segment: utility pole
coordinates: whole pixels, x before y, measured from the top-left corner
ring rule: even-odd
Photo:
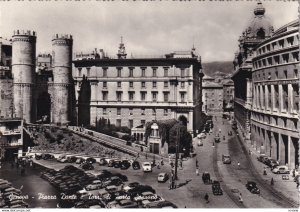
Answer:
[[[177,130],[176,146],[176,150],[175,161],[175,180],[178,180],[178,176],[177,172],[178,162],[179,145],[180,133],[180,127],[178,127]]]

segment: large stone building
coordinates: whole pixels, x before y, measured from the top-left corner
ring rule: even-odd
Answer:
[[[299,21],[297,20],[286,25],[275,31],[272,37],[260,43],[256,49],[256,54],[253,60],[252,80],[253,82],[253,103],[251,117],[251,141],[257,150],[281,162],[281,164],[287,164],[292,168],[299,164],[299,73]]]
[[[101,118],[109,119],[111,124],[118,126],[126,126],[130,128],[142,125],[149,121],[156,120],[176,119],[182,115],[186,117],[188,121],[188,130],[192,132],[200,127],[201,107],[200,84],[200,76],[201,64],[200,57],[196,55],[195,49],[188,51],[176,52],[160,57],[147,58],[143,57],[139,58],[126,58],[125,45],[121,42],[118,52],[117,58],[108,58],[102,49],[99,53],[87,54],[77,54],[73,62],[74,66],[73,73],[76,89],[76,98],[78,101],[78,124],[95,126],[98,119]]]
[[[52,40],[53,51],[52,54],[40,55],[36,58],[36,36],[35,32],[29,31],[25,31],[15,30],[11,41],[2,40],[0,43],[1,57],[0,80],[1,98],[0,115],[6,118],[11,117],[16,117],[25,121],[25,123],[34,123],[38,120],[43,119],[59,124],[67,124],[74,120],[72,110],[72,95],[74,91],[73,83],[71,74],[72,64],[72,47],[73,43],[72,36],[66,35],[55,35]]]
[[[254,16],[250,23],[246,29],[242,34],[239,39],[239,51],[235,54],[234,65],[234,72],[232,76],[232,80],[234,81],[235,92],[234,105],[234,116],[237,123],[243,134],[248,141],[250,138],[250,122],[252,103],[252,59],[254,55],[254,50],[257,45],[266,39],[271,37],[274,31],[270,21],[265,15],[265,9],[260,1],[258,2],[256,7],[254,10]]]
[[[232,80],[228,80],[226,79],[222,82],[223,88],[223,108],[224,112],[233,112],[233,108],[234,94],[234,82]]]
[[[203,101],[202,111],[204,112],[208,115],[221,115],[223,111],[223,88],[222,84],[215,82],[214,78],[210,77],[206,75],[203,79],[202,88],[202,103]]]

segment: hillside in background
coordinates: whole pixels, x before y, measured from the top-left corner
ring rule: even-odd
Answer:
[[[216,62],[202,63],[202,65],[204,74],[209,76],[213,77],[217,75],[218,76],[225,76],[229,74],[233,73],[233,69],[234,69],[232,61],[214,61]]]

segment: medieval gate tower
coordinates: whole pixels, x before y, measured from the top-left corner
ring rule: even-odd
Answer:
[[[53,50],[52,54],[53,58],[53,86],[51,99],[52,103],[51,112],[51,122],[55,123],[66,124],[70,123],[71,119],[71,98],[72,78],[71,73],[72,75],[72,52],[73,40],[71,35],[59,35],[57,34],[53,37],[52,42]]]
[[[30,123],[34,122],[36,113],[35,110],[34,98],[35,76],[35,66],[36,44],[36,33],[33,31],[25,31],[15,30],[12,39],[12,68],[13,78],[14,108],[14,112],[15,116],[24,119],[25,122]]]

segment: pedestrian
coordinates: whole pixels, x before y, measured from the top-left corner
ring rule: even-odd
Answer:
[[[169,190],[173,189],[172,188],[172,175],[169,181]]]
[[[249,150],[249,155],[251,155],[251,150]]]
[[[275,185],[274,184],[274,180],[272,176],[271,181],[271,186]]]
[[[196,171],[196,175],[199,176],[199,170],[197,166]]]
[[[240,192],[239,197],[239,202],[242,203],[243,202],[242,195]]]
[[[206,203],[209,203],[209,195],[206,193],[204,197],[206,201]]]
[[[292,176],[295,177],[295,169],[293,169]]]
[[[238,164],[238,169],[240,169],[240,163],[238,161],[237,166]]]
[[[198,168],[198,159],[196,157],[196,168]]]
[[[158,163],[157,168],[158,169],[160,169],[160,165]]]
[[[163,166],[164,165],[163,158],[161,158],[161,166]]]
[[[297,184],[296,188],[299,188],[299,180],[297,180],[296,184]]]
[[[265,166],[264,168],[263,175],[267,175],[266,168]]]
[[[172,183],[172,189],[176,189],[175,180],[173,178]]]

